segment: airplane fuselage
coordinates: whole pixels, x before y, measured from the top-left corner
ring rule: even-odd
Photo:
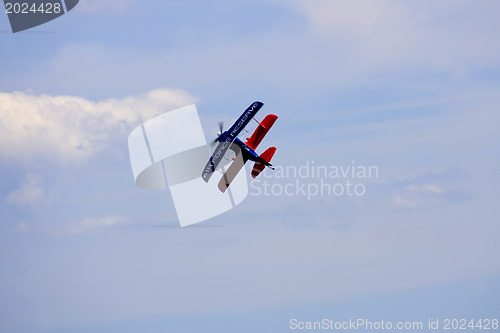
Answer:
[[[236,138],[233,142],[233,144],[237,145],[240,149],[243,155],[244,161],[249,160],[262,163],[268,166],[272,165],[271,164],[265,160],[251,148],[246,144],[238,138]],[[228,134],[226,130],[225,132],[220,135],[218,139],[219,143],[225,141]]]

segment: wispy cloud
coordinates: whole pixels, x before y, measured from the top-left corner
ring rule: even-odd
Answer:
[[[6,199],[8,202],[22,207],[26,206],[30,206],[36,203],[44,194],[43,187],[44,183],[40,175],[34,174],[28,174],[19,188],[9,193]]]
[[[122,216],[114,215],[98,217],[87,217],[75,222],[71,222],[66,225],[66,233],[73,235],[78,235],[90,233],[98,233],[110,228],[129,224],[130,222],[128,219]]]
[[[446,171],[441,173],[428,173],[417,177],[393,184],[392,197],[394,206],[398,209],[412,209],[429,208],[469,200],[473,197],[472,194],[457,189],[460,183],[469,177],[468,171],[455,169]]]
[[[29,227],[28,223],[24,221],[20,221],[15,227],[14,229],[19,233],[24,233],[28,231],[30,227]]]

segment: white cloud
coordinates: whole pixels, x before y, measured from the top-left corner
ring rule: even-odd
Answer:
[[[19,206],[30,206],[34,204],[44,195],[43,186],[43,182],[42,178],[38,175],[34,174],[28,174],[19,188],[11,192],[6,198],[7,202],[15,204]]]
[[[108,99],[96,102],[84,98],[73,96],[64,96],[36,95],[21,92],[7,93],[0,93],[0,154],[9,158],[24,159],[42,156],[56,157],[65,161],[84,158],[109,147],[112,140],[124,138],[132,128],[136,126],[140,118],[146,120],[157,114],[182,106],[193,103],[195,98],[187,92],[180,90],[158,89],[142,95],[126,97],[121,99]]]
[[[75,222],[68,223],[66,227],[66,231],[70,234],[76,235],[81,234],[102,232],[105,229],[122,225],[125,225],[129,223],[127,219],[121,216],[113,215],[108,216],[100,217],[87,217]]]

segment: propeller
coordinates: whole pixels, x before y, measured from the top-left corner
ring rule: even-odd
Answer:
[[[224,131],[223,132],[223,127],[224,123],[225,122],[221,121],[219,123],[219,132],[217,132],[217,136],[214,140],[210,142],[210,144],[212,147],[217,143],[220,136]]]

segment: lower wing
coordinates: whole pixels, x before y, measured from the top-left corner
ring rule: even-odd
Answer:
[[[243,168],[247,160],[247,159],[244,158],[242,153],[240,152],[232,163],[223,175],[221,179],[218,184],[218,187],[220,191],[224,193],[230,185],[237,175]]]

